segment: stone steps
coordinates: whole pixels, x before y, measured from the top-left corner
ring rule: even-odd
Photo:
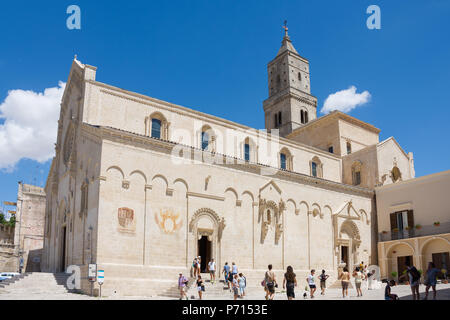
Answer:
[[[0,291],[7,292],[11,292],[19,294],[23,292],[24,293],[49,293],[53,294],[58,293],[63,293],[76,292],[76,290],[69,290],[67,287],[67,280],[70,275],[63,273],[49,273],[33,272],[31,273],[26,273],[14,279],[9,279],[15,281],[9,281],[0,283]]]

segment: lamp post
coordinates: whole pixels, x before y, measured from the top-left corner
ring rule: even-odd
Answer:
[[[20,213],[19,218],[20,219],[16,220],[16,224],[19,223],[19,227],[18,244],[18,257],[19,273],[21,273],[23,265],[23,260],[21,246],[21,228],[23,201],[23,196],[22,198],[23,190],[23,183],[22,181],[18,181],[20,190],[18,197],[18,201],[20,201]],[[22,267],[21,265],[22,263]]]

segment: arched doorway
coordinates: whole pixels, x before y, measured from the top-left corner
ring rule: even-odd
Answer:
[[[407,281],[406,273],[407,265],[409,264],[414,265],[414,257],[415,253],[413,247],[409,244],[405,242],[401,242],[393,245],[389,248],[386,255],[387,261],[387,277],[391,279],[397,280],[400,282]]]
[[[217,265],[221,265],[220,251],[220,247],[222,232],[225,226],[225,222],[224,218],[220,218],[213,210],[207,208],[203,208],[196,211],[191,220],[189,226],[189,231],[192,233],[194,242],[192,248],[194,249],[192,253],[193,257],[201,256],[201,272],[206,272],[208,263],[211,259],[215,259]]]
[[[359,263],[359,248],[361,241],[359,231],[356,225],[353,221],[349,220],[345,220],[340,227],[338,236],[336,242],[338,249],[338,254],[339,263],[338,265],[343,267],[345,263],[345,265],[350,271],[354,266]]]
[[[446,270],[447,278],[449,274],[450,262],[450,243],[447,239],[438,237],[433,237],[423,243],[421,252],[422,256],[422,270],[426,270],[429,262],[433,262],[437,268],[441,271],[437,276],[442,279],[446,276],[442,271],[442,270]]]

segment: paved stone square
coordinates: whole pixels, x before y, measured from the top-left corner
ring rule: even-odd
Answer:
[[[9,292],[4,291],[0,292],[0,300],[97,300],[101,299],[106,300],[178,300],[172,297],[152,296],[121,296],[115,295],[98,298],[82,294],[66,293],[55,293],[20,290],[14,290]],[[327,289],[324,296],[320,295],[320,290],[316,292],[314,300],[384,300],[384,283],[381,289],[373,290],[368,290],[363,287],[363,297],[356,297],[356,289],[349,289],[349,297],[344,299],[342,297],[341,289]],[[233,294],[228,290],[222,290],[223,283],[216,283],[213,285],[207,282],[203,300],[233,300]],[[398,295],[401,300],[412,300],[410,287],[406,285],[400,285],[392,288],[392,292]],[[262,288],[257,288],[253,287],[249,289],[245,298],[240,300],[264,300],[264,292]],[[437,300],[450,300],[450,284],[437,284]],[[285,292],[277,291],[274,300],[287,300]],[[296,288],[296,300],[304,300],[303,295],[304,291]],[[423,299],[425,292],[425,286],[420,284],[420,289],[421,299]],[[194,287],[189,290],[190,297],[194,291]],[[429,299],[432,300],[432,292],[430,289]],[[220,289],[221,294],[217,294],[217,289]],[[194,300],[198,300],[197,293]],[[310,300],[309,293],[306,300]]]

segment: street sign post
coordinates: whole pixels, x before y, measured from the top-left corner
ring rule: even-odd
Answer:
[[[88,269],[88,280],[90,281],[91,285],[91,296],[93,296],[93,290],[94,282],[96,281],[97,275],[97,265],[95,264],[89,264]]]
[[[98,270],[97,275],[97,280],[100,287],[99,291],[99,295],[101,299],[101,287],[104,281],[104,270]]]

